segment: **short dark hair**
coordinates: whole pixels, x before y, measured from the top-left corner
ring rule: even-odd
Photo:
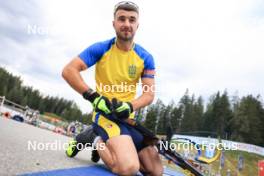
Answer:
[[[128,1],[122,1],[120,2],[115,5],[114,12],[114,17],[116,13],[118,10],[134,11],[137,13],[139,13],[139,8],[134,2]]]

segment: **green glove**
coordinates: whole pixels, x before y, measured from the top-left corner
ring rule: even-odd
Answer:
[[[131,103],[129,102],[125,102],[119,101],[115,98],[113,99],[112,100],[113,112],[114,112],[117,117],[117,118],[121,119],[125,119],[129,118],[130,115],[133,111],[133,107]]]
[[[96,112],[100,112],[106,114],[110,114],[111,112],[112,106],[110,100],[106,97],[99,94],[91,89],[88,90],[83,93],[84,100],[85,99],[91,102],[95,111]]]
[[[96,112],[102,112],[106,114],[110,114],[111,112],[111,103],[108,98],[103,96],[100,96],[96,98],[93,102],[93,104],[92,102],[94,108]]]

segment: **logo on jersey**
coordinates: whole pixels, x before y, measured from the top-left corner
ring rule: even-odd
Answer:
[[[108,123],[107,125],[106,123],[106,128],[112,128],[114,126],[112,124]]]
[[[136,76],[136,66],[134,65],[130,65],[128,69],[129,77],[131,78],[135,78]]]

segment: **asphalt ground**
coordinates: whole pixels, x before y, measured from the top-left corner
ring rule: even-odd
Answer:
[[[68,158],[65,154],[63,147],[64,144],[66,146],[70,138],[59,134],[24,123],[18,122],[13,120],[0,117],[0,176],[14,175],[18,175],[27,173],[69,168],[84,166],[95,165],[90,160],[91,150],[85,150],[81,152],[74,158]]]

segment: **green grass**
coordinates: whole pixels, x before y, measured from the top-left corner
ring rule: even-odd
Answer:
[[[255,175],[253,176],[258,175],[258,161],[264,159],[264,157],[256,154],[240,151],[225,151],[225,165],[223,169],[222,167],[221,174],[224,175],[225,175],[228,168],[229,169],[231,170],[231,175],[244,176]],[[238,157],[240,155],[242,155],[244,158],[244,167],[242,171],[241,172],[237,171]],[[212,163],[213,170],[217,171],[219,168],[219,160],[215,161],[217,162]]]

